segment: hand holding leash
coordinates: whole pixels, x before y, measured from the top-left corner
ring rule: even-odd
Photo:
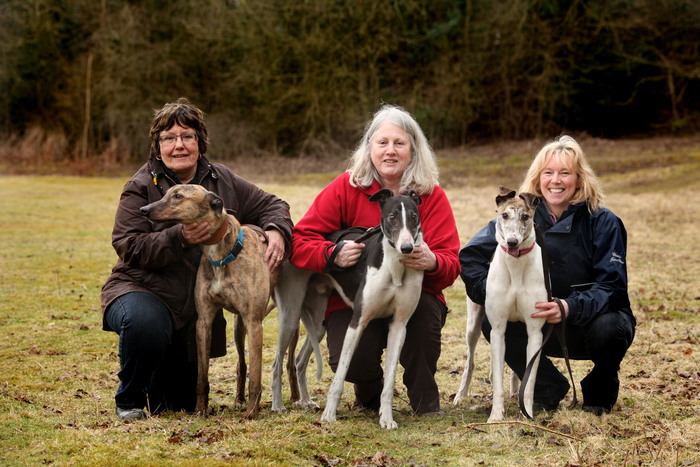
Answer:
[[[341,268],[346,268],[355,265],[359,260],[361,253],[365,246],[363,243],[356,243],[352,241],[345,241],[342,247],[338,245],[334,248],[341,248],[334,259],[334,263]]]
[[[531,315],[534,318],[539,318],[543,317],[546,318],[547,323],[556,324],[562,322],[561,311],[557,302],[553,301],[549,302],[540,302],[535,304],[535,308],[542,310],[536,312]],[[560,300],[564,309],[565,315],[568,319],[569,313],[568,303],[564,300]]]

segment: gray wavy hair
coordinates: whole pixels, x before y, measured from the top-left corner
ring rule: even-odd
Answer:
[[[412,189],[420,195],[432,193],[434,186],[439,184],[439,173],[434,152],[418,123],[409,113],[399,106],[384,103],[366,126],[359,144],[349,160],[350,182],[352,186],[368,187],[375,180],[381,183],[381,178],[371,160],[370,154],[372,140],[377,130],[382,124],[389,122],[403,129],[410,136],[411,150],[411,159],[402,176],[401,185],[401,191]]]

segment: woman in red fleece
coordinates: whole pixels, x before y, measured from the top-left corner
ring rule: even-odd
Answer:
[[[384,104],[368,124],[358,147],[350,159],[350,169],[336,178],[318,195],[307,212],[294,228],[291,263],[298,267],[319,272],[324,271],[332,243],[324,239],[329,233],[355,226],[370,228],[378,225],[381,217],[379,205],[368,200],[370,196],[383,188],[391,189],[396,195],[411,188],[421,196],[422,202],[419,207],[424,243],[402,261],[406,266],[424,271],[422,294],[416,310],[408,323],[406,337],[400,359],[404,372],[403,380],[414,412],[418,414],[441,413],[438,387],[434,378],[441,349],[441,330],[445,323],[447,308],[443,290],[454,282],[460,271],[458,256],[460,245],[453,212],[444,191],[438,186],[438,171],[434,154],[420,127],[412,116],[400,107]],[[382,354],[386,344],[389,318],[374,320],[365,329],[351,363],[346,380],[354,383],[356,406],[378,411],[383,384]],[[335,294],[329,298],[326,314],[327,341],[331,369],[336,370],[352,311],[339,295]],[[347,242],[334,258],[335,266],[344,267],[355,265],[364,244]]]

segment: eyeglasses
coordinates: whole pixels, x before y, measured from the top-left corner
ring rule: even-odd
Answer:
[[[188,134],[176,135],[164,135],[159,138],[160,144],[163,146],[173,146],[176,142],[179,137],[184,145],[189,145],[197,142],[197,135],[193,133],[192,134]]]

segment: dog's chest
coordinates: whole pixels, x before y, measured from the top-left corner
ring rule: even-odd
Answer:
[[[423,272],[408,268],[396,260],[383,262],[381,268],[371,267],[367,269],[365,285],[362,291],[363,312],[371,313],[377,318],[388,317],[396,314],[399,310],[413,311],[420,293]]]
[[[486,293],[487,308],[500,309],[505,313],[509,313],[509,320],[517,320],[521,313],[530,313],[535,311],[534,304],[538,301],[546,301],[546,289],[544,285],[544,277],[539,249],[536,248],[526,256],[516,258],[512,257],[503,252],[497,252],[491,264],[487,280]]]

